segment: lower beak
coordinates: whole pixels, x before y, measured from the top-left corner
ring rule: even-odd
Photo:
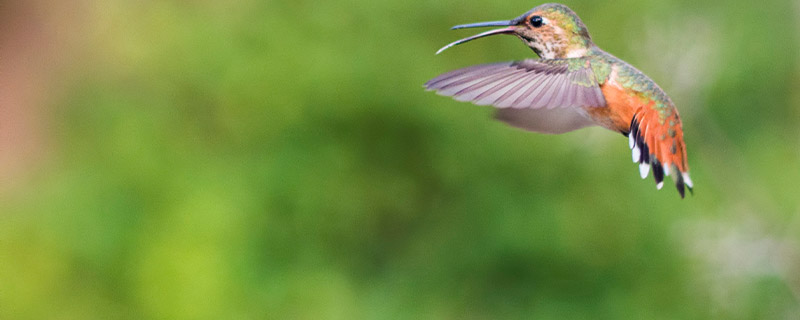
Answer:
[[[516,19],[514,20],[510,20],[486,22],[468,24],[458,25],[451,28],[452,29],[459,29],[480,27],[495,26],[508,26],[505,28],[495,29],[462,39],[458,40],[447,45],[438,50],[435,54],[438,54],[447,49],[454,46],[474,40],[480,38],[498,34],[513,34],[515,30],[515,26],[517,23]]]

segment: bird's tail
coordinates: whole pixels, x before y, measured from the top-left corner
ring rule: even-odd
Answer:
[[[662,188],[664,176],[670,176],[675,183],[682,199],[685,195],[685,188],[692,192],[693,184],[689,176],[689,169],[687,161],[685,145],[683,139],[682,125],[676,109],[672,109],[668,112],[660,111],[647,107],[640,107],[633,116],[628,134],[629,144],[632,151],[632,160],[639,164],[641,177],[645,178],[652,167],[654,178],[658,189]]]

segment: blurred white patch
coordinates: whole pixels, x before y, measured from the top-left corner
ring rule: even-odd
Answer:
[[[632,160],[634,163],[639,161],[641,154],[641,152],[638,146],[634,146],[632,150]]]
[[[689,188],[693,188],[693,183],[690,177],[689,176],[688,172],[684,172],[686,173],[682,173],[682,176],[684,180],[684,182]]]
[[[635,145],[635,140],[633,134],[629,134],[629,148],[632,150]]]
[[[639,167],[640,173],[640,175],[642,179],[646,178],[648,174],[650,169],[650,165],[646,163],[640,163]]]
[[[775,310],[784,314],[786,319],[794,319],[800,315],[800,246],[797,229],[800,229],[800,213],[795,214],[795,225],[766,227],[764,223],[767,219],[760,219],[758,214],[737,215],[735,210],[728,210],[722,220],[695,220],[679,226],[678,233],[701,278],[694,290],[702,296],[710,295],[715,304],[713,308],[734,314],[745,311],[739,302],[760,293],[756,287],[760,279],[780,279],[791,291],[798,306],[790,310]]]
[[[566,58],[576,58],[583,57],[585,54],[586,56],[587,51],[586,49],[577,49],[573,50],[567,51]]]

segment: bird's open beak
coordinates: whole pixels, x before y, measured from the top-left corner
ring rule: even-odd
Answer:
[[[518,23],[518,19],[509,20],[485,22],[458,25],[451,28],[452,30],[458,29],[482,27],[495,26],[506,26],[506,28],[495,29],[462,39],[458,40],[447,45],[438,50],[436,54],[440,53],[448,48],[480,38],[498,34],[511,34],[515,32],[515,27]]]

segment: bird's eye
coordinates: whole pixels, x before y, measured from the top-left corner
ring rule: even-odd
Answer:
[[[533,27],[538,28],[542,26],[543,24],[543,19],[542,17],[537,15],[538,16],[532,16],[530,19],[530,23]]]

